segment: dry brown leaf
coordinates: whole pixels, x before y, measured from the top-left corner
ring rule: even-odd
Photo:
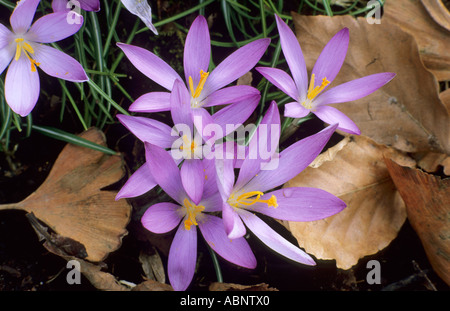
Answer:
[[[152,280],[147,280],[133,287],[132,291],[173,291],[173,289],[170,285],[162,283]]]
[[[439,81],[450,80],[450,55],[448,51],[450,50],[450,31],[442,27],[431,16],[445,23],[445,21],[437,16],[437,9],[431,14],[430,10],[431,6],[428,2],[436,2],[434,1],[421,1],[427,4],[428,12],[420,0],[397,0],[393,1],[387,1],[384,7],[384,13],[381,23],[387,22],[396,24],[415,38],[419,46],[421,56],[426,67],[431,70]],[[448,13],[441,13],[441,15],[448,15]]]
[[[421,0],[422,4],[436,23],[437,23],[441,26],[449,31],[450,31],[450,14],[448,10],[442,1],[443,0]]]
[[[378,143],[394,147],[402,151],[413,152],[432,150],[450,153],[450,118],[449,113],[439,98],[437,91],[438,86],[433,74],[424,67],[419,55],[417,44],[412,36],[405,32],[395,25],[384,20],[379,25],[367,23],[366,19],[360,18],[356,19],[350,16],[337,16],[330,18],[326,16],[304,16],[293,13],[294,23],[298,39],[304,52],[307,67],[310,71],[326,43],[342,28],[348,27],[350,31],[350,44],[345,62],[340,72],[330,87],[358,78],[368,75],[381,72],[396,72],[396,76],[392,81],[372,94],[366,97],[353,102],[337,104],[336,107],[351,118],[360,127],[362,134],[369,137]]]
[[[264,283],[253,285],[243,285],[232,283],[225,283],[213,282],[209,287],[209,291],[278,291],[277,289],[269,287],[270,286]]]
[[[421,240],[423,246],[433,268],[438,275],[450,286],[450,179],[446,179],[442,180],[438,177],[423,172],[417,169],[413,169],[401,166],[392,161],[387,158],[386,163],[393,180],[397,188],[405,202],[409,221]]]
[[[400,163],[411,166],[416,162],[392,148],[377,144],[364,136],[348,136],[335,146],[319,156],[313,164],[287,183],[285,187],[313,187],[325,190],[341,198],[348,206],[338,214],[322,220],[310,222],[284,222],[298,242],[299,246],[319,259],[335,259],[337,267],[343,269],[348,269],[355,265],[360,258],[376,253],[387,246],[396,237],[406,218],[405,206],[390,177],[384,162],[383,157],[393,158]]]
[[[101,191],[101,189],[118,181],[124,174],[123,162],[120,156],[111,156],[95,150],[68,144],[62,151],[55,162],[49,175],[41,186],[23,201],[16,204],[3,205],[0,209],[20,209],[32,213],[60,236],[80,243],[85,247],[87,254],[86,259],[95,262],[104,260],[110,252],[117,250],[121,245],[122,239],[127,233],[126,227],[130,219],[131,207],[125,200],[115,201],[115,193],[111,191]],[[103,133],[96,129],[90,129],[79,136],[99,144],[106,145]]]
[[[450,170],[450,157],[446,154],[431,152],[428,153],[422,155],[418,155],[418,158],[416,159],[418,167],[419,167],[425,171],[431,173],[437,172],[441,165],[444,169],[444,173],[449,176]]]

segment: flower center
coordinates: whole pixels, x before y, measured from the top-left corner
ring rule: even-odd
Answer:
[[[265,203],[270,207],[278,207],[277,200],[275,195],[272,195],[269,199],[265,200],[260,199],[260,197],[265,194],[264,193],[259,191],[254,191],[250,192],[247,192],[240,195],[236,198],[234,198],[234,194],[231,195],[228,201],[228,203],[232,206],[236,208],[238,208],[243,205],[246,206],[250,206],[258,202],[261,203]]]
[[[192,97],[194,98],[198,98],[200,95],[205,83],[208,76],[209,76],[209,72],[205,72],[202,70],[200,70],[200,75],[201,77],[199,82],[195,90],[194,89],[193,80],[191,76],[189,76],[189,85]]]
[[[312,100],[331,82],[325,77],[323,78],[320,86],[315,86],[315,74],[312,74],[307,95],[307,99],[301,104],[307,109],[312,109]]]
[[[14,40],[17,43],[16,48],[15,60],[18,61],[23,51],[24,55],[30,60],[31,64],[31,71],[34,72],[36,71],[36,66],[40,66],[40,63],[36,62],[34,59],[33,60],[29,54],[34,54],[34,50],[31,45],[26,42],[25,42],[23,38],[18,38]]]
[[[189,201],[186,197],[183,202],[183,205],[186,209],[187,219],[184,221],[184,225],[186,230],[190,230],[191,226],[194,225],[198,225],[197,221],[196,220],[196,216],[202,212],[205,208],[205,207],[200,205],[198,206]]]
[[[185,149],[191,150],[189,151],[192,153],[193,153],[195,148],[196,148],[195,140],[190,140],[187,135],[183,135],[182,137],[183,143],[180,147],[180,150],[184,151],[186,146],[187,147],[190,147]]]

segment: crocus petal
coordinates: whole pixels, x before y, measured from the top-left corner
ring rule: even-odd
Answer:
[[[147,162],[155,180],[162,189],[171,197],[179,203],[182,204],[183,200],[186,196],[182,183],[179,170],[177,165],[169,153],[163,149],[149,143],[145,143],[146,157]]]
[[[152,113],[153,112],[170,111],[170,92],[151,92],[145,94],[141,96],[130,105],[129,111],[136,112]]]
[[[140,71],[150,79],[162,86],[168,90],[171,91],[175,80],[177,79],[182,80],[178,73],[164,61],[154,54],[146,49],[122,43],[117,43],[117,46],[122,49],[122,50],[133,65]]]
[[[293,79],[284,71],[277,68],[261,67],[254,68],[265,77],[269,81],[283,92],[295,100],[300,100],[300,95],[296,85]]]
[[[370,94],[382,87],[394,78],[396,74],[388,72],[380,73],[367,76],[344,83],[330,89],[319,95],[314,101],[314,105],[317,106],[347,102],[357,100]]]
[[[69,8],[68,9],[69,4],[68,0],[53,0],[52,3],[52,8],[54,12],[58,12],[70,10],[70,8],[72,5],[71,3]]]
[[[223,135],[217,135],[216,139],[222,138],[222,137],[227,135],[236,130],[238,127],[243,125],[246,120],[250,117],[256,108],[258,104],[260,99],[260,95],[258,94],[254,96],[235,103],[227,106],[221,109],[212,116],[214,123],[221,127]]]
[[[17,4],[10,18],[10,23],[15,34],[20,35],[25,33],[29,28],[33,20],[37,7],[39,4],[40,0],[20,0]]]
[[[269,38],[256,40],[240,48],[225,59],[212,71],[206,81],[202,94],[206,96],[223,87],[234,81],[252,69],[260,59],[266,50],[270,42]]]
[[[330,193],[320,189],[303,187],[294,187],[292,188],[285,188],[267,193],[261,197],[261,200],[268,200],[274,195],[276,199],[278,207],[269,207],[264,203],[257,203],[251,206],[251,211],[258,212],[276,219],[300,222],[301,221],[313,221],[325,218],[333,215],[343,210],[346,206],[345,202]]]
[[[172,119],[175,126],[179,125],[186,126],[189,128],[191,134],[190,137],[192,137],[193,129],[192,111],[190,101],[190,95],[183,82],[177,79],[174,83],[170,98],[171,112]]]
[[[223,221],[217,217],[204,214],[204,220],[199,223],[199,228],[208,245],[217,253],[226,260],[237,265],[252,269],[256,267],[257,263],[256,259],[250,247],[244,238],[239,238],[231,240],[230,239],[225,232]]]
[[[229,239],[235,239],[242,238],[246,233],[246,229],[239,215],[229,204],[225,202],[222,207],[222,217],[226,233]]]
[[[275,101],[272,102],[256,131],[249,143],[249,154],[244,160],[240,169],[238,178],[235,185],[235,189],[239,189],[243,186],[250,180],[257,175],[261,168],[263,162],[270,159],[273,153],[277,150],[280,134],[280,117],[277,105]]]
[[[148,28],[154,32],[154,34],[158,35],[158,32],[152,22],[152,13],[151,8],[147,1],[148,0],[142,1],[144,0],[121,0],[122,3],[126,8],[129,11],[133,14],[139,17],[145,24]]]
[[[4,48],[14,39],[14,35],[7,27],[0,23],[0,50]]]
[[[12,61],[7,72],[5,80],[5,95],[6,101],[13,111],[22,116],[27,116],[33,109],[39,97],[40,89],[40,83],[37,69],[33,72],[31,69],[31,62],[25,57],[20,57],[18,61]]]
[[[306,116],[311,112],[309,111],[311,110],[307,109],[297,102],[293,102],[285,104],[284,116],[286,117],[297,118],[302,118]]]
[[[264,169],[259,172],[257,176],[250,180],[248,184],[244,186],[245,192],[256,191],[264,192],[270,190],[279,186],[296,176],[310,164],[320,153],[336,129],[338,124],[335,124],[324,129],[318,133],[305,138],[291,145],[282,151],[279,156],[278,165],[275,169],[265,170]]]
[[[174,229],[180,222],[183,217],[181,213],[179,213],[181,206],[168,202],[161,202],[163,203],[158,203],[151,206],[146,210],[141,219],[143,226],[148,230],[154,233],[166,233]]]
[[[216,129],[219,127],[215,124],[214,120],[207,110],[203,108],[196,108],[191,110],[192,112],[193,122],[198,132],[205,141],[208,144],[212,145],[217,137]],[[220,135],[222,137],[224,137]]]
[[[67,12],[58,12],[45,15],[37,20],[31,27],[27,34],[27,39],[33,41],[43,43],[50,43],[62,40],[74,34],[79,30],[83,23],[82,18],[80,15],[81,20],[80,23],[68,23],[67,18]]]
[[[124,198],[130,198],[139,196],[144,194],[154,188],[157,184],[151,173],[150,169],[146,163],[145,163],[131,175],[123,186],[117,194],[115,199],[118,200]]]
[[[222,207],[223,201],[221,196],[217,191],[212,195],[210,195],[206,198],[202,198],[202,199],[198,205],[206,207],[205,208],[204,212],[220,212],[222,211]],[[205,197],[205,192],[204,195]]]
[[[234,160],[226,158],[220,159],[222,158],[216,158],[215,161],[216,174],[217,186],[219,191],[222,196],[224,201],[228,200],[232,192],[235,180],[234,169]]]
[[[12,60],[14,56],[15,52],[15,48],[12,46],[7,46],[1,49],[0,50],[0,74],[4,73],[3,72],[8,66]]]
[[[275,231],[259,218],[253,214],[244,210],[240,210],[239,214],[241,215],[242,219],[246,225],[262,242],[275,251],[280,254],[290,259],[303,264],[310,265],[315,265],[314,260],[307,254],[299,248],[294,245],[285,239]]]
[[[349,41],[349,32],[348,28],[343,28],[329,41],[322,51],[317,60],[312,70],[312,74],[315,74],[315,85],[319,85],[324,77],[331,83],[339,72],[345,59],[348,47]]]
[[[207,72],[209,66],[211,49],[210,44],[210,38],[208,24],[205,18],[200,15],[195,19],[190,28],[185,42],[184,55],[184,68],[186,80],[184,81],[189,81],[189,77],[192,77],[194,89],[200,80],[200,70]]]
[[[49,75],[54,77],[73,82],[84,82],[89,80],[81,64],[76,60],[72,57],[67,54],[52,47],[44,45],[36,44],[32,44],[35,51],[34,58],[36,61],[40,63],[39,68]]]
[[[120,114],[116,116],[122,124],[139,139],[144,142],[148,142],[154,145],[158,146],[162,148],[170,148],[177,137],[171,135],[172,129],[167,125],[159,121],[144,117],[134,116],[129,116]]]
[[[195,271],[197,255],[197,232],[196,226],[191,226],[190,230],[186,230],[183,226],[179,226],[173,240],[169,251],[168,266],[168,275],[170,283],[175,291],[183,291],[187,289],[192,280]]]
[[[100,1],[98,0],[76,0],[79,1],[81,8],[86,11],[91,11],[98,12],[100,9]]]
[[[183,162],[180,170],[180,174],[183,185],[186,192],[189,197],[194,204],[198,205],[202,197],[204,185],[205,178],[205,174],[202,161],[198,159],[188,159]]]
[[[345,132],[351,134],[360,135],[360,130],[358,127],[351,119],[334,107],[324,105],[319,107],[313,112],[317,117],[326,123],[331,124],[339,123],[339,125],[337,129]]]
[[[235,103],[244,100],[248,98],[252,98],[260,95],[259,90],[251,86],[243,85],[236,85],[234,86],[226,87],[216,91],[210,95],[202,101],[202,107],[207,107],[219,105],[223,105]]]
[[[293,78],[297,87],[297,97],[299,93],[302,96],[301,101],[303,101],[306,97],[307,90],[308,86],[308,76],[303,54],[299,43],[294,33],[282,19],[276,15],[275,15],[280,38],[281,45],[283,53],[287,62]],[[299,98],[292,97],[297,100]],[[290,96],[292,96],[288,93],[285,93]]]
[[[204,182],[203,194],[202,199],[203,201],[203,198],[207,198],[217,193],[218,191],[217,183],[216,178],[216,174],[215,159],[207,159],[205,158],[201,161],[203,162],[204,176],[205,181]],[[217,210],[221,210],[221,203],[218,207],[217,205]]]

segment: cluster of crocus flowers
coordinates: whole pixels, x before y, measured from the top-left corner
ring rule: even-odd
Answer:
[[[13,111],[22,116],[28,115],[36,104],[40,91],[40,83],[38,73],[38,68],[51,76],[73,82],[83,82],[89,80],[80,63],[67,54],[45,44],[55,42],[66,38],[77,32],[82,24],[71,24],[67,22],[67,12],[57,12],[45,15],[32,23],[37,7],[41,1],[37,0],[20,0],[10,17],[11,31],[0,23],[0,74],[9,66],[5,80],[5,95],[6,101]]]
[[[230,84],[256,65],[270,43],[268,39],[256,40],[242,47],[230,55],[215,68],[209,72],[210,54],[210,40],[207,21],[200,15],[194,21],[187,35],[184,53],[184,80],[166,63],[154,54],[140,47],[117,43],[136,69],[169,91],[146,93],[130,105],[130,111],[145,113],[169,111],[175,127],[147,117],[118,115],[120,122],[145,144],[146,163],[131,176],[119,192],[116,199],[136,197],[159,185],[174,201],[154,204],[147,209],[142,218],[143,227],[155,233],[165,233],[177,228],[169,253],[168,274],[170,282],[175,290],[184,290],[188,288],[194,274],[197,255],[197,226],[208,245],[224,259],[246,268],[255,268],[256,260],[245,238],[247,229],[273,250],[294,261],[308,265],[315,265],[314,260],[302,250],[285,239],[256,215],[261,214],[280,220],[295,221],[314,221],[337,214],[347,206],[341,199],[321,189],[301,187],[279,188],[285,183],[297,175],[317,157],[337,129],[356,134],[360,132],[353,122],[328,104],[355,100],[371,93],[389,81],[394,75],[390,73],[375,74],[326,90],[338,73],[346,54],[348,42],[348,29],[343,29],[328,43],[318,60],[309,80],[300,47],[293,33],[280,18],[276,16],[283,51],[294,78],[276,68],[255,68],[266,78],[296,101],[285,105],[285,116],[300,118],[312,113],[330,125],[321,131],[294,143],[279,152],[280,118],[277,102],[271,103],[240,158],[234,151],[228,152],[229,141],[224,143],[222,138],[238,128],[230,125],[242,125],[254,111],[260,100],[259,91],[250,86]],[[221,135],[212,136],[205,132],[209,125],[218,125]],[[205,157],[204,146],[210,150],[221,151],[221,157]],[[207,108],[219,104],[226,107],[211,115]],[[180,157],[173,156],[175,151],[184,155]],[[238,145],[231,142],[233,149]],[[266,150],[263,157],[260,150]]]

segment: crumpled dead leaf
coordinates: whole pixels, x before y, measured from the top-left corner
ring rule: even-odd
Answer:
[[[386,158],[386,164],[396,186],[406,204],[406,208],[409,221],[421,240],[423,246],[430,262],[436,273],[450,286],[450,178],[442,180],[437,176],[431,175],[423,172],[417,169],[403,167]]]
[[[380,24],[370,24],[363,18],[356,19],[351,16],[304,16],[292,12],[297,37],[302,47],[308,69],[311,70],[315,62],[326,43],[342,28],[348,27],[350,32],[350,43],[346,59],[342,68],[330,87],[371,74],[382,72],[396,72],[396,77],[386,85],[372,94],[354,102],[345,103],[334,105],[341,111],[351,118],[359,127],[364,135],[369,137],[379,144],[390,146],[402,151],[409,152],[425,151],[429,150],[450,153],[450,115],[438,96],[438,84],[432,73],[425,68],[420,57],[417,44],[413,37],[394,24],[390,23],[384,18]]]
[[[115,201],[116,192],[100,190],[118,181],[124,174],[123,159],[119,156],[110,156],[98,151],[70,144],[67,144],[58,157],[44,183],[33,193],[20,203],[3,205],[1,209],[20,209],[32,214],[38,219],[47,225],[56,233],[56,237],[66,241],[70,240],[82,244],[87,254],[86,260],[97,262],[104,260],[108,254],[118,249],[121,245],[122,239],[127,233],[126,227],[130,219],[131,207],[126,200]],[[93,128],[79,135],[82,137],[98,144],[106,145],[103,133]]]
[[[319,259],[335,259],[337,267],[346,270],[357,264],[359,258],[376,253],[387,246],[396,237],[406,218],[405,206],[390,177],[383,159],[385,157],[394,159],[400,163],[410,166],[416,164],[413,160],[401,153],[391,148],[377,144],[365,136],[348,136],[339,143],[322,154],[305,170],[287,183],[285,187],[313,187],[325,190],[341,198],[348,206],[339,213],[326,219],[310,222],[284,222],[285,226],[289,229],[302,248]]]
[[[269,285],[264,283],[253,285],[243,285],[232,283],[225,283],[213,282],[209,287],[209,291],[279,291],[275,288],[269,287]]]
[[[414,37],[419,47],[420,54],[425,66],[432,71],[436,78],[440,81],[450,80],[450,55],[448,52],[450,49],[450,33],[448,21],[448,12],[443,4],[439,9],[438,1],[432,0],[428,1],[412,0],[396,0],[386,2],[384,8],[384,13],[381,23],[387,22],[395,24],[399,26]]]

